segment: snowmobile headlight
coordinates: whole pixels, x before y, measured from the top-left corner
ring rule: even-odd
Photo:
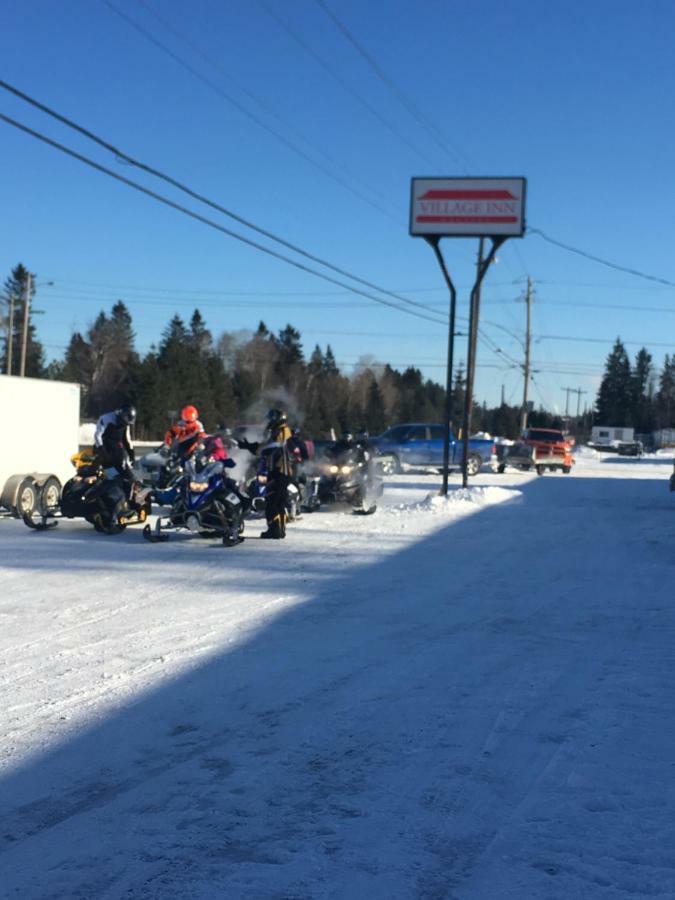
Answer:
[[[329,468],[330,473],[333,474],[337,474],[339,470],[339,467],[335,465],[331,465]]]
[[[257,479],[260,484],[266,484],[268,480],[267,476],[265,475],[259,475]]]
[[[208,487],[208,482],[198,482],[190,481],[189,484],[189,488],[192,492],[199,493],[206,491]]]
[[[340,470],[342,474],[350,474],[352,471],[353,467],[348,465],[343,465]]]
[[[96,476],[90,476],[84,479],[86,484],[92,484],[94,483],[98,480]]]

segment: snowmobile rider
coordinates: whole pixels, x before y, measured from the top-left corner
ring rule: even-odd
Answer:
[[[287,445],[289,451],[295,459],[298,465],[302,464],[308,460],[310,456],[308,446],[301,436],[300,428],[293,428],[291,431],[291,436],[288,440]]]
[[[260,453],[260,460],[267,476],[265,499],[265,512],[268,529],[259,536],[264,539],[283,539],[286,535],[286,516],[285,503],[288,486],[293,477],[295,466],[288,447],[288,441],[291,436],[286,413],[278,409],[270,409],[267,415],[267,441],[253,443],[243,439],[238,440],[238,446],[254,454]]]
[[[103,466],[116,469],[122,477],[128,494],[133,483],[133,473],[131,468],[135,460],[135,452],[130,438],[129,427],[136,421],[136,409],[133,405],[126,403],[116,410],[103,414],[99,419],[96,426],[94,438],[94,449]]]
[[[203,426],[198,417],[199,413],[196,407],[192,405],[186,405],[181,411],[181,418],[168,429],[165,435],[164,442],[165,446],[171,449],[183,460],[188,459],[199,442],[205,434]]]

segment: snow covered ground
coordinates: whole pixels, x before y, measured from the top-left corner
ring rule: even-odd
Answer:
[[[151,547],[134,528],[110,539],[75,521],[39,535],[13,520],[0,520],[0,896],[10,898],[155,898],[297,900],[332,898],[495,900],[675,897],[675,720],[675,495],[668,493],[671,459],[599,457],[581,454],[572,475],[482,474],[463,492],[455,475],[449,500],[429,497],[439,478],[410,472],[388,481],[384,508],[371,518],[322,511],[291,526],[286,542],[258,541],[259,523],[249,523],[247,543],[232,549],[187,537]]]

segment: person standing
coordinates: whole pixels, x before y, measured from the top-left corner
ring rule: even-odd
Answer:
[[[259,536],[263,539],[283,539],[286,535],[286,498],[288,487],[294,473],[294,465],[288,445],[291,434],[286,413],[278,409],[270,409],[267,415],[266,441],[252,443],[244,439],[238,441],[239,447],[259,456],[261,472],[267,477],[265,497],[265,513],[268,529]]]

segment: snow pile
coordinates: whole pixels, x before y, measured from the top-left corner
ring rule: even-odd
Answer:
[[[579,445],[573,450],[573,454],[575,457],[591,459],[599,459],[602,455],[595,449],[587,445]]]
[[[384,511],[393,515],[412,514],[453,515],[477,511],[483,507],[514,500],[522,496],[522,491],[498,487],[472,487],[468,488],[458,488],[449,492],[447,496],[429,493],[424,500],[413,503],[404,503],[389,507]]]

